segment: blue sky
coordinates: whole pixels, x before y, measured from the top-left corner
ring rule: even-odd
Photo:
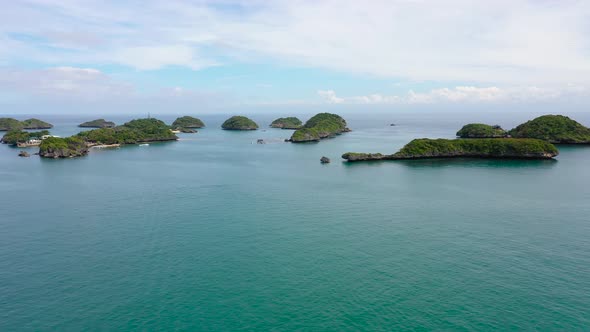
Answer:
[[[419,106],[465,108],[548,103],[570,107],[588,104],[590,70],[590,1],[519,0],[479,1],[374,0],[370,1],[323,0],[263,1],[254,0],[176,1],[21,0],[4,3],[0,18],[0,113],[10,113],[14,110],[36,112],[40,110],[79,110],[100,107],[115,112],[140,109],[147,104],[188,108],[195,104],[210,112],[243,108],[277,108],[296,105],[300,109],[317,109],[320,105],[387,106]]]

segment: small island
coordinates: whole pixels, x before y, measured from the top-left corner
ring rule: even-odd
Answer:
[[[279,118],[273,121],[270,125],[270,127],[274,128],[287,129],[299,129],[302,125],[302,121],[295,117],[287,117],[285,118]]]
[[[85,141],[79,137],[73,136],[65,138],[51,137],[42,141],[39,147],[39,155],[44,158],[50,158],[54,159],[61,158],[70,158],[83,156],[88,153],[88,147]]]
[[[142,143],[172,141],[179,139],[162,120],[151,118],[145,119],[138,119],[130,121],[122,125],[111,128],[103,128],[80,132],[76,135],[66,138],[59,138],[53,137],[46,139],[41,142],[39,153],[41,157],[48,158],[67,158],[83,156],[88,153],[88,148],[94,146],[118,146],[124,144],[138,144]]]
[[[31,129],[35,130],[42,129],[50,129],[54,126],[51,124],[38,119],[32,118],[22,121],[23,127],[23,129]]]
[[[0,131],[4,131],[17,130],[23,129],[23,126],[21,122],[15,119],[11,118],[0,118]]]
[[[303,127],[295,131],[291,137],[290,141],[294,143],[315,142],[325,138],[333,137],[342,133],[350,131],[347,127],[346,121],[338,115],[329,113],[319,113],[308,120]]]
[[[461,138],[500,138],[507,137],[508,133],[498,125],[490,125],[478,123],[471,123],[473,124],[468,124],[462,127],[455,135]]]
[[[181,128],[200,128],[205,127],[205,124],[199,119],[194,117],[188,116],[184,116],[178,118],[173,122],[171,128],[181,130]]]
[[[509,132],[512,137],[519,138],[534,138],[544,140],[556,144],[590,144],[590,129],[575,121],[566,116],[560,115],[543,115],[518,126]]]
[[[112,128],[116,126],[115,122],[109,121],[104,120],[106,119],[97,119],[91,121],[85,122],[80,124],[79,127],[88,128]]]
[[[493,159],[550,159],[558,155],[558,149],[552,144],[543,140],[533,139],[499,138],[467,139],[433,139],[423,138],[413,140],[396,153],[391,155],[386,155],[378,153],[355,153],[351,152],[343,154],[342,157],[350,162],[359,161],[392,160],[424,159],[443,158],[470,158]]]
[[[41,131],[37,132],[28,132],[20,130],[11,130],[4,135],[0,141],[4,144],[13,145],[24,147],[28,146],[39,145],[40,141],[44,138],[50,136],[50,132],[46,130]]]
[[[35,130],[42,129],[49,129],[53,127],[53,125],[38,119],[33,118],[22,121],[17,120],[12,118],[0,118],[0,131],[5,131],[27,129],[31,129]]]
[[[227,130],[258,130],[258,125],[254,121],[244,116],[233,116],[225,121],[222,125],[222,129]]]

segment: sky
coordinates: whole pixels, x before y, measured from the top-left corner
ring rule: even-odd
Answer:
[[[293,108],[299,110],[351,108],[396,110],[417,107],[466,109],[552,106],[564,109],[587,109],[590,104],[590,1],[560,0],[496,0],[492,1],[458,0],[284,0],[153,1],[149,0],[16,0],[3,2],[0,14],[0,114],[98,112],[107,113],[147,110],[207,113],[241,109],[276,110]]]

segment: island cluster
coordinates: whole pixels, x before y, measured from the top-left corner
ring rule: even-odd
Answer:
[[[434,139],[424,138],[412,140],[396,153],[392,154],[350,152],[343,154],[342,158],[350,162],[363,161],[413,159],[440,158],[499,158],[522,159],[550,159],[558,155],[559,151],[554,144],[590,144],[590,129],[564,115],[544,115],[524,123],[509,131],[505,131],[498,125],[490,125],[478,123],[467,124],[456,133],[457,139]]]
[[[550,159],[558,155],[559,151],[554,144],[590,144],[590,129],[566,116],[558,115],[544,115],[524,123],[508,131],[497,125],[473,123],[464,126],[456,133],[457,139],[436,139],[426,138],[414,139],[397,152],[392,154],[347,152],[341,157],[350,162],[384,160],[397,160],[439,158],[499,158],[522,159]],[[196,129],[206,127],[202,120],[191,116],[178,117],[171,125],[154,118],[136,119],[120,125],[104,119],[98,119],[82,123],[78,126],[85,128],[94,128],[66,138],[52,136],[48,130],[52,125],[38,119],[29,119],[21,121],[10,118],[0,118],[0,131],[8,131],[2,138],[2,143],[22,147],[39,146],[39,156],[46,158],[68,158],[85,156],[91,147],[117,147],[123,145],[170,141],[178,140],[177,133],[196,133]],[[350,131],[345,120],[337,114],[318,113],[304,123],[296,117],[285,117],[274,120],[269,127],[294,130],[288,141],[294,143],[302,143],[317,142]],[[238,115],[228,118],[220,127],[225,130],[258,130],[258,124],[247,117]],[[329,158],[323,157],[321,163],[329,163]],[[21,151],[20,156],[30,156],[26,151]],[[40,131],[29,131],[32,129],[44,129]]]

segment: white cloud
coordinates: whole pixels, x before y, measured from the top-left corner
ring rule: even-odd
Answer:
[[[318,95],[324,98],[327,102],[337,104],[344,102],[344,99],[342,98],[338,98],[336,95],[335,91],[331,90],[320,90],[319,92],[318,90]]]
[[[147,91],[138,92],[133,85],[93,68],[61,67],[54,67],[46,69],[29,70],[0,69],[0,103],[15,100],[28,101],[33,103],[35,107],[52,108],[56,112],[72,112],[94,110],[101,113],[113,113],[121,111],[129,112],[164,111],[174,112],[193,111],[197,104],[200,112],[206,112],[226,107],[235,103],[236,97],[230,93],[223,94],[205,89],[191,89],[178,86],[170,88],[158,88]],[[4,112],[11,112],[7,107]]]
[[[16,32],[31,37],[35,42],[20,41],[17,51],[6,50],[15,40],[0,39],[0,64],[24,60],[45,62],[51,65],[109,63],[116,63],[145,71],[175,65],[196,69],[231,61],[272,61],[279,64],[306,66],[392,78],[457,82],[475,82],[497,85],[557,85],[590,83],[590,27],[590,2],[569,0],[559,1],[513,0],[481,1],[460,0],[438,1],[378,0],[362,2],[341,0],[225,1],[221,4],[217,1],[150,1],[126,3],[111,1],[30,0],[6,2],[0,14],[0,34],[9,35]]]
[[[553,100],[560,98],[583,97],[588,97],[589,91],[583,87],[577,86],[569,86],[561,90],[540,88],[536,87],[516,87],[508,88],[488,87],[459,86],[452,88],[445,88],[435,89],[425,92],[418,93],[411,90],[404,95],[390,95],[386,96],[378,94],[373,94],[365,96],[338,97],[334,90],[322,90],[318,91],[318,95],[327,103],[349,104],[423,104],[446,103],[490,103],[501,102],[505,103],[524,102],[535,102]]]
[[[172,46],[153,46],[131,47],[123,48],[117,51],[111,56],[105,57],[104,61],[108,62],[112,62],[129,66],[141,70],[152,70],[161,68],[166,66],[173,65],[184,66],[196,70],[206,67],[213,66],[216,62],[209,60],[199,59],[196,54],[196,50],[188,46],[180,45]]]
[[[41,70],[0,70],[0,87],[7,91],[22,92],[39,96],[51,98],[80,99],[84,99],[93,100],[123,96],[131,96],[134,92],[133,87],[129,84],[115,80],[98,70],[90,68],[62,67],[55,67]]]

